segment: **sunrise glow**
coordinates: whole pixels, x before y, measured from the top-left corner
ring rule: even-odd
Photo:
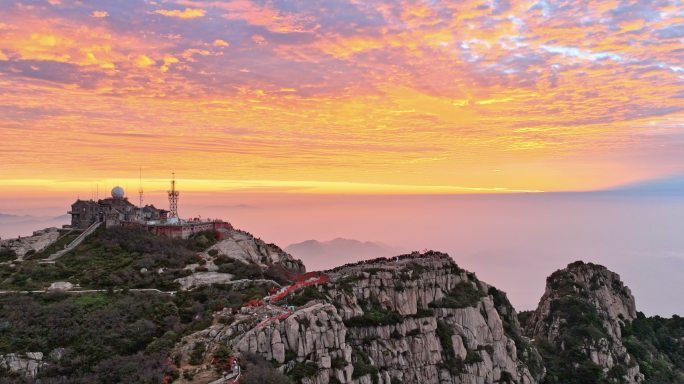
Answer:
[[[168,180],[172,171],[187,181],[184,187],[216,190],[262,186],[318,193],[457,193],[594,190],[682,172],[684,165],[678,160],[683,124],[684,91],[682,59],[684,11],[680,2],[634,3],[623,1],[549,3],[544,1],[342,1],[302,2],[245,0],[209,2],[183,0],[163,2],[87,3],[60,1],[0,2],[0,132],[0,181],[13,193],[47,179],[64,183],[57,186],[42,184],[44,188],[74,191],[75,178],[88,185],[107,179],[135,179],[141,166],[149,180]]]

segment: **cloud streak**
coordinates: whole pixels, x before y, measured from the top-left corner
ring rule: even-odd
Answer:
[[[207,11],[200,9],[193,9],[187,8],[183,11],[177,10],[157,10],[154,12],[166,16],[177,17],[183,19],[187,19],[199,17],[203,17]]]
[[[651,158],[655,142],[681,143],[684,85],[683,5],[667,0],[628,2],[494,0],[432,1],[406,0],[292,2],[283,0],[171,1],[160,4],[135,0],[127,4],[46,3],[30,0],[0,3],[0,83],[0,107],[4,127],[23,128],[23,134],[8,133],[5,145],[34,154],[34,159],[19,159],[0,154],[2,177],[16,177],[36,163],[37,179],[68,169],[94,175],[116,163],[121,169],[152,160],[163,172],[179,166],[166,161],[171,156],[203,177],[251,178],[421,185],[444,185],[525,190],[589,189],[608,186],[595,181],[562,186],[541,175],[553,174],[552,162],[615,156],[612,183],[632,182],[627,165],[641,161],[622,154],[636,153]],[[489,171],[510,164],[536,164],[533,178],[513,182]],[[169,135],[168,143],[131,139],[147,135]],[[676,156],[660,172],[680,172]],[[22,113],[40,105],[51,107],[44,113]],[[200,160],[202,153],[223,154],[209,161]],[[34,148],[49,145],[51,157]]]

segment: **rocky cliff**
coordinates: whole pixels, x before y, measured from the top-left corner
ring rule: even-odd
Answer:
[[[195,377],[207,368],[214,352],[224,344],[237,353],[257,353],[272,361],[282,372],[297,376],[301,371],[307,374],[296,378],[305,383],[326,384],[331,382],[395,384],[399,382],[412,383],[538,383],[544,372],[537,352],[520,333],[516,314],[503,293],[478,280],[475,275],[461,269],[445,254],[431,253],[417,257],[406,257],[347,266],[325,273],[332,281],[298,289],[271,305],[265,299],[265,306],[244,308],[236,315],[216,314],[230,319],[185,338],[181,348],[174,352],[174,358]],[[187,366],[197,345],[206,345],[203,358]],[[296,304],[294,312],[284,309],[286,304]]]
[[[171,239],[131,227],[102,229],[55,264],[42,264],[27,257],[20,263],[0,263],[4,291],[0,298],[0,382],[57,384],[105,382],[226,384],[231,382],[282,384],[401,384],[512,383],[523,384],[684,383],[684,318],[650,318],[636,311],[634,298],[618,275],[601,266],[577,262],[551,274],[537,310],[518,314],[503,292],[478,279],[475,274],[461,269],[448,255],[432,251],[349,264],[327,271],[305,273],[304,265],[274,245],[239,230],[208,232],[190,239]],[[10,290],[33,290],[32,295],[12,294]],[[14,250],[5,254],[17,258]]]
[[[0,254],[4,250],[11,251],[18,261],[22,261],[25,255],[42,251],[57,240],[61,235],[60,231],[56,228],[52,227],[43,230],[35,231],[32,236],[21,237],[10,239],[0,240]]]
[[[616,382],[641,383],[644,379],[635,360],[622,343],[622,328],[637,318],[635,301],[630,291],[621,281],[619,276],[604,267],[590,263],[586,264],[580,261],[571,264],[565,269],[557,271],[547,278],[546,290],[537,308],[526,320],[524,326],[525,333],[536,342],[543,354],[549,370],[549,382],[573,382],[572,378],[581,378],[586,382],[597,382],[602,379]]]

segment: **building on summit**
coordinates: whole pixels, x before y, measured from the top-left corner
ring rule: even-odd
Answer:
[[[96,201],[92,200],[82,200],[78,199],[67,213],[71,214],[72,218],[70,227],[76,229],[85,229],[97,222],[105,222],[107,227],[120,225],[121,222],[147,221],[165,219],[168,211],[156,208],[152,205],[147,205],[141,210],[128,200],[124,195],[124,190],[117,186],[112,191],[112,197]]]
[[[156,234],[162,234],[172,237],[187,238],[200,231],[223,228],[233,229],[232,225],[219,219],[213,220],[202,220],[198,218],[187,220],[180,219],[177,215],[177,204],[179,192],[175,190],[175,179],[172,183],[172,191],[169,191],[169,198],[172,211],[157,208],[153,205],[146,205],[142,208],[135,205],[128,200],[123,189],[118,186],[112,189],[110,198],[100,199],[96,201],[79,199],[71,205],[71,210],[67,212],[71,217],[71,225],[64,226],[75,229],[84,230],[97,223],[103,223],[107,228],[121,226],[138,226],[143,227]]]

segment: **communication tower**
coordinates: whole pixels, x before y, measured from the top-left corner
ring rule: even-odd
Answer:
[[[169,202],[170,206],[169,213],[169,218],[178,218],[177,210],[177,206],[179,194],[179,191],[176,191],[175,186],[175,173],[172,173],[173,176],[171,184],[171,189],[168,193]]]

